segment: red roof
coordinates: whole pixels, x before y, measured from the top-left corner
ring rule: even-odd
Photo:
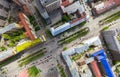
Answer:
[[[19,74],[19,76],[17,77],[29,77],[28,71],[26,70],[22,70]]]
[[[24,27],[28,35],[26,36],[30,36],[28,37],[32,40],[36,39],[35,38],[30,29],[28,24],[27,23],[25,18],[23,14],[24,13],[18,13],[19,17],[21,21],[21,23]]]
[[[96,61],[92,61],[94,62],[90,63],[90,65],[95,76],[98,77],[102,77],[102,76],[99,69],[97,65],[97,62]]]
[[[70,4],[69,1],[70,0],[66,0],[62,1],[62,5],[61,3],[62,6],[66,6]]]
[[[82,13],[80,18],[77,18],[71,21],[70,23],[72,24],[86,17],[86,13],[84,11],[83,14]]]

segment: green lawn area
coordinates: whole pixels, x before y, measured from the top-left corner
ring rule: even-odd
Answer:
[[[60,73],[61,77],[67,77],[65,73],[64,68],[59,64],[57,65]]]
[[[109,28],[109,26],[105,26],[102,30],[103,31],[110,29]]]
[[[81,52],[80,54],[76,54],[72,56],[71,55],[71,59],[75,61],[76,60],[80,59],[82,56]]]
[[[106,24],[116,20],[120,18],[120,11],[119,11],[115,13],[102,20],[99,22],[102,24]]]
[[[76,33],[69,35],[69,36],[62,39],[58,41],[59,43],[63,44],[67,44],[79,38],[88,34],[89,32],[90,31],[86,28],[82,29],[81,30],[76,32]]]
[[[40,50],[35,53],[24,58],[19,61],[18,60],[19,64],[20,68],[21,67],[28,64],[33,61],[38,59],[39,58],[43,57],[45,53],[42,51],[45,49],[42,49]]]
[[[39,68],[38,70],[36,66],[31,66],[33,67],[28,68],[29,77],[38,77],[38,75],[40,72]]]
[[[0,51],[4,51],[7,50],[4,46],[0,46]]]
[[[14,47],[16,44],[18,42],[22,39],[26,38],[25,34],[24,36],[24,32],[21,28],[21,30],[10,33],[2,34],[2,36],[7,42],[7,44],[5,44],[9,47]]]
[[[53,37],[49,29],[48,28],[45,32],[46,34],[49,38],[53,38]]]
[[[64,51],[68,49],[67,47],[64,47],[63,50]]]
[[[37,54],[40,53],[39,51],[37,52],[32,54],[24,58],[23,58],[17,62],[21,62],[31,57],[32,56]],[[39,50],[41,51],[41,52],[45,50],[47,48],[43,48]]]

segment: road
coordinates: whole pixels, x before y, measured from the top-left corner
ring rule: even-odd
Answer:
[[[53,64],[55,60],[58,60],[62,65],[63,63],[61,61],[60,55],[63,50],[64,47],[68,47],[68,48],[73,46],[75,44],[82,41],[83,40],[84,40],[97,35],[99,34],[99,31],[105,26],[100,27],[98,24],[99,21],[116,12],[119,11],[120,7],[116,7],[118,8],[112,10],[109,12],[105,13],[105,14],[98,17],[94,19],[92,17],[90,18],[85,26],[85,27],[89,27],[91,31],[90,32],[89,34],[85,36],[82,40],[80,39],[78,39],[71,43],[67,45],[63,46],[59,46],[57,42],[58,38],[56,38],[56,37],[50,40],[49,40],[45,43],[40,44],[32,48],[26,50],[21,53],[21,56],[25,56],[24,57],[29,55],[33,53],[42,48],[46,48],[48,54],[42,58],[41,59],[37,59],[39,60],[38,62],[41,60],[45,59],[45,57],[49,56],[47,55],[52,55],[52,59],[50,59],[51,61],[46,63],[46,68],[47,66],[48,70],[50,66],[48,65],[48,68],[47,65],[48,64],[51,63],[50,64],[52,63],[49,62],[53,61]],[[9,77],[13,77],[18,74],[21,69],[24,69],[24,67],[20,68],[19,69],[17,65],[18,65],[17,61],[21,59],[19,57],[19,59],[9,64],[2,68],[6,68],[7,66],[8,70],[7,74],[2,76],[3,77],[7,76]],[[35,64],[36,65],[40,68],[42,68],[40,67],[44,65],[38,66],[38,63],[35,63]],[[36,62],[38,60],[34,61]],[[32,63],[34,63],[33,61]]]

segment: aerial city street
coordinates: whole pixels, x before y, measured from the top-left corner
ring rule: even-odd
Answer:
[[[0,0],[0,77],[120,77],[120,0]]]

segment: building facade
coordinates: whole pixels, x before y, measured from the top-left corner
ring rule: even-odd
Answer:
[[[114,77],[114,75],[111,69],[111,67],[108,60],[104,50],[102,48],[101,42],[99,37],[94,37],[92,38],[91,38],[87,40],[83,41],[83,44],[78,46],[73,47],[63,52],[62,53],[63,58],[65,61],[69,69],[72,76],[73,77],[102,77],[106,75],[106,76],[110,77]],[[76,61],[71,57],[76,54],[83,54],[82,57],[81,57],[77,60]],[[99,67],[98,62],[102,64],[102,67],[104,71],[101,72],[100,70],[101,68]],[[91,45],[93,45],[96,47],[92,50],[89,49]],[[105,74],[101,73],[104,72],[105,72]],[[86,68],[88,69],[85,69]]]
[[[42,5],[47,11],[47,12],[51,12],[56,9],[60,7],[60,0],[40,0]]]
[[[109,49],[115,51],[120,52],[120,42],[119,37],[120,39],[119,35],[120,33],[120,29],[117,29],[115,30],[103,31],[102,34],[105,41]]]
[[[36,6],[43,19],[45,20],[46,24],[50,24],[51,22],[50,17],[48,13],[44,7],[42,5],[40,0],[35,0],[36,4]]]
[[[4,27],[6,20],[8,16],[10,5],[10,3],[6,0],[0,0],[0,28]]]

